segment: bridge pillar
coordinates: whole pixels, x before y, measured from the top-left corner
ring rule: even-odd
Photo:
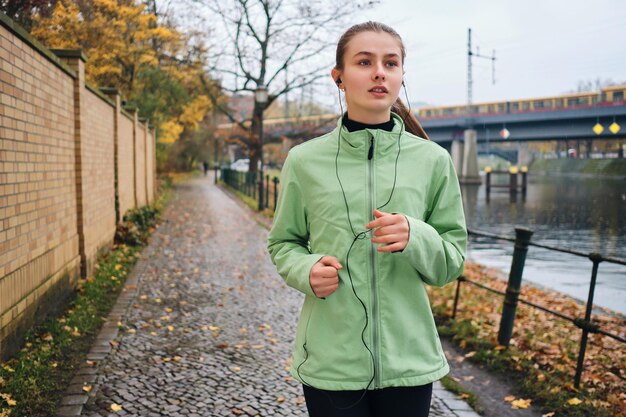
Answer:
[[[481,179],[479,175],[477,149],[477,134],[476,130],[470,129],[464,130],[464,144],[463,155],[462,174],[459,179],[461,184],[481,184]]]
[[[451,157],[458,177],[462,176],[463,168],[463,143],[459,140],[453,140],[451,147]]]
[[[529,166],[533,158],[529,150],[529,142],[524,142],[518,141],[518,158],[517,163],[520,168],[523,166]]]

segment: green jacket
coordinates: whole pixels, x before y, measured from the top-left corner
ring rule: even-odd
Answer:
[[[434,142],[425,140],[404,131],[402,118],[392,113],[396,125],[392,132],[368,129],[349,133],[338,121],[338,127],[330,133],[299,145],[291,149],[281,172],[280,191],[273,224],[268,239],[268,250],[278,271],[288,285],[306,294],[298,325],[290,373],[301,382],[321,389],[340,390],[374,389],[392,386],[416,386],[433,382],[448,373],[449,368],[440,343],[424,284],[442,286],[462,275],[467,239],[467,235],[458,180],[449,153]],[[344,189],[354,233],[365,231],[365,225],[374,218],[373,211],[387,202],[392,191],[399,136],[401,148],[397,163],[397,177],[392,199],[381,211],[405,214],[410,226],[409,243],[402,252],[380,253],[370,241],[371,233],[353,244],[347,266],[346,255],[354,239],[337,173]],[[339,271],[339,289],[324,299],[316,298],[309,282],[309,274],[313,265],[324,255],[335,256],[343,266]],[[367,307],[367,321],[363,306],[354,294],[348,273],[349,267],[355,292]],[[335,165],[340,128],[342,129],[339,156]]]

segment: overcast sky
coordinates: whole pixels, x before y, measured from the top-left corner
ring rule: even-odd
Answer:
[[[626,0],[526,0],[522,1],[502,0],[382,0],[380,5],[364,13],[354,23],[370,19],[387,23],[400,33],[407,47],[406,74],[405,78],[411,102],[426,102],[437,105],[462,104],[467,101],[467,29],[472,27],[472,45],[479,46],[481,54],[491,56],[492,50],[496,51],[495,73],[496,83],[492,84],[491,60],[474,59],[474,78],[473,101],[477,102],[557,95],[575,89],[581,80],[609,79],[626,82]]]

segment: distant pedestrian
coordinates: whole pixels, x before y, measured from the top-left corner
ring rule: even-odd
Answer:
[[[429,412],[433,382],[448,374],[449,367],[442,349],[424,285],[442,286],[455,280],[463,272],[467,235],[459,184],[449,153],[429,139],[416,118],[398,98],[403,85],[405,47],[399,35],[391,28],[375,21],[352,26],[338,41],[335,67],[330,72],[339,90],[345,94],[347,109],[332,132],[292,148],[281,172],[281,191],[268,241],[270,255],[287,284],[306,295],[300,315],[290,373],[302,383],[308,411],[311,417],[425,417]]]
[[[203,167],[205,177],[206,176],[208,175],[209,165],[207,161],[203,161],[202,165]]]

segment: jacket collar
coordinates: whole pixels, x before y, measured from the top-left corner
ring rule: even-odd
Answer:
[[[363,155],[367,156],[371,142],[371,138],[373,137],[375,156],[382,156],[397,147],[397,142],[405,129],[403,119],[395,113],[391,111],[391,116],[394,122],[394,126],[391,132],[380,129],[366,129],[350,132],[343,126],[341,116],[337,122],[337,127],[333,133],[338,136],[341,144],[341,148],[346,150],[351,153],[358,155]]]

